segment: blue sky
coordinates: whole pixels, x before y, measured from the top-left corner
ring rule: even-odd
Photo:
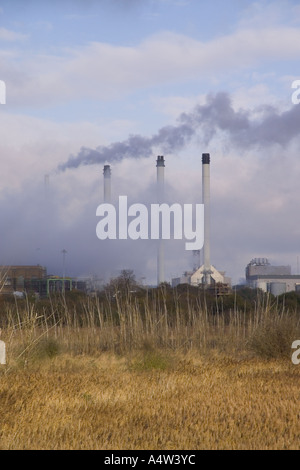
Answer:
[[[107,260],[95,235],[95,212],[101,193],[102,166],[86,165],[51,177],[51,215],[45,205],[43,186],[44,177],[85,147],[92,149],[124,141],[131,135],[150,137],[165,126],[176,126],[181,113],[192,113],[196,106],[203,106],[210,97],[224,92],[230,101],[223,123],[215,114],[209,120],[211,136],[199,126],[196,138],[166,156],[166,179],[175,198],[197,197],[201,176],[200,155],[210,151],[212,158],[212,262],[237,282],[244,274],[245,265],[254,257],[268,257],[276,264],[291,264],[294,271],[300,250],[298,240],[300,229],[294,217],[299,195],[299,136],[292,120],[298,119],[293,112],[291,83],[300,77],[300,5],[297,1],[195,0],[84,0],[39,1],[0,0],[0,79],[5,81],[7,90],[6,105],[0,105],[0,151],[2,166],[0,181],[0,210],[3,222],[1,230],[3,264],[42,263],[53,273],[61,270],[61,249],[67,248],[70,274],[108,276],[125,267],[130,267],[150,282],[155,280],[155,252],[151,245],[133,249],[137,256],[129,255],[130,249],[113,250],[114,254]],[[129,157],[112,165],[116,191],[130,192],[137,200],[150,190],[155,174],[155,158],[160,149],[155,147],[152,158],[141,155],[137,162]],[[166,272],[169,279],[189,268],[191,261],[179,245],[171,244]],[[249,119],[248,134],[235,127],[241,114]],[[31,243],[24,244],[25,233]]]

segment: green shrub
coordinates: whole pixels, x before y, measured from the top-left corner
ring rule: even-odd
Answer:
[[[138,357],[131,361],[130,368],[131,370],[140,371],[160,370],[161,371],[168,370],[172,365],[172,360],[168,353],[155,350],[147,350],[142,352],[141,356]]]
[[[58,355],[61,351],[61,347],[59,343],[56,339],[52,338],[46,338],[48,339],[43,339],[38,342],[35,346],[33,352],[33,356],[37,359],[45,359],[49,358],[51,359]]]
[[[298,321],[295,317],[285,316],[277,318],[271,318],[262,324],[259,324],[250,337],[248,343],[248,348],[258,356],[262,358],[270,359],[271,358],[286,358],[291,356],[291,345],[294,340],[300,338],[300,330]]]

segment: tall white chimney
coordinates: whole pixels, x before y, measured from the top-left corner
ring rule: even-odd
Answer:
[[[110,165],[104,165],[103,173],[104,177],[104,202],[107,203],[111,203],[111,172]]]
[[[211,284],[211,273],[212,275],[210,260],[210,153],[203,153],[202,156],[202,202],[204,205],[204,245],[203,249],[204,251],[204,284],[207,285]]]
[[[164,156],[158,156],[156,161],[157,173],[157,195],[158,203],[162,203],[164,199],[164,169],[165,165],[164,160]],[[165,282],[164,261],[164,243],[160,233],[160,237],[158,245],[157,264],[157,281],[158,285],[163,282]]]

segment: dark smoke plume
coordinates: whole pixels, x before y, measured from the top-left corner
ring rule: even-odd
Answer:
[[[234,111],[230,97],[227,93],[221,92],[215,95],[208,95],[205,105],[197,105],[191,113],[184,113],[179,116],[177,125],[164,127],[151,137],[145,137],[137,135],[133,135],[123,142],[117,142],[107,146],[101,146],[94,149],[82,148],[76,156],[71,156],[66,163],[59,165],[58,171],[64,171],[71,168],[76,168],[82,165],[87,165],[117,162],[125,158],[144,158],[153,156],[154,151],[169,153],[181,150],[199,132],[204,144],[208,144],[218,131],[224,132],[228,137],[231,144],[243,149],[254,146],[263,147],[274,144],[283,146],[288,144],[291,140],[299,135],[300,105],[293,105],[291,109],[281,113],[269,106],[262,106],[257,110],[252,111],[246,110]],[[251,117],[252,113],[256,114],[259,110],[260,119]]]

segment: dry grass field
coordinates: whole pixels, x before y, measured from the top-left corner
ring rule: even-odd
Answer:
[[[265,361],[254,359],[235,360],[216,354],[209,358],[185,355],[181,356],[153,352],[128,358],[121,358],[108,354],[103,354],[98,357],[71,357],[64,355],[22,369],[18,368],[7,373],[1,372],[0,401],[0,449],[85,449],[160,450],[183,449],[187,450],[214,449],[300,449],[300,426],[299,395],[300,369],[286,361]]]
[[[7,365],[0,365],[0,450],[56,449],[149,450],[254,449],[300,449],[300,367],[291,362],[291,342],[300,338],[298,315],[279,308],[278,304],[262,303],[251,313],[236,308],[227,315],[223,312],[212,315],[199,304],[196,308],[186,303],[186,315],[179,305],[172,314],[163,296],[163,301],[141,306],[135,299],[116,304],[113,312],[111,303],[106,307],[97,300],[86,300],[80,311],[63,300],[59,304],[51,303],[51,308],[29,302],[1,305],[2,338],[7,345]]]

